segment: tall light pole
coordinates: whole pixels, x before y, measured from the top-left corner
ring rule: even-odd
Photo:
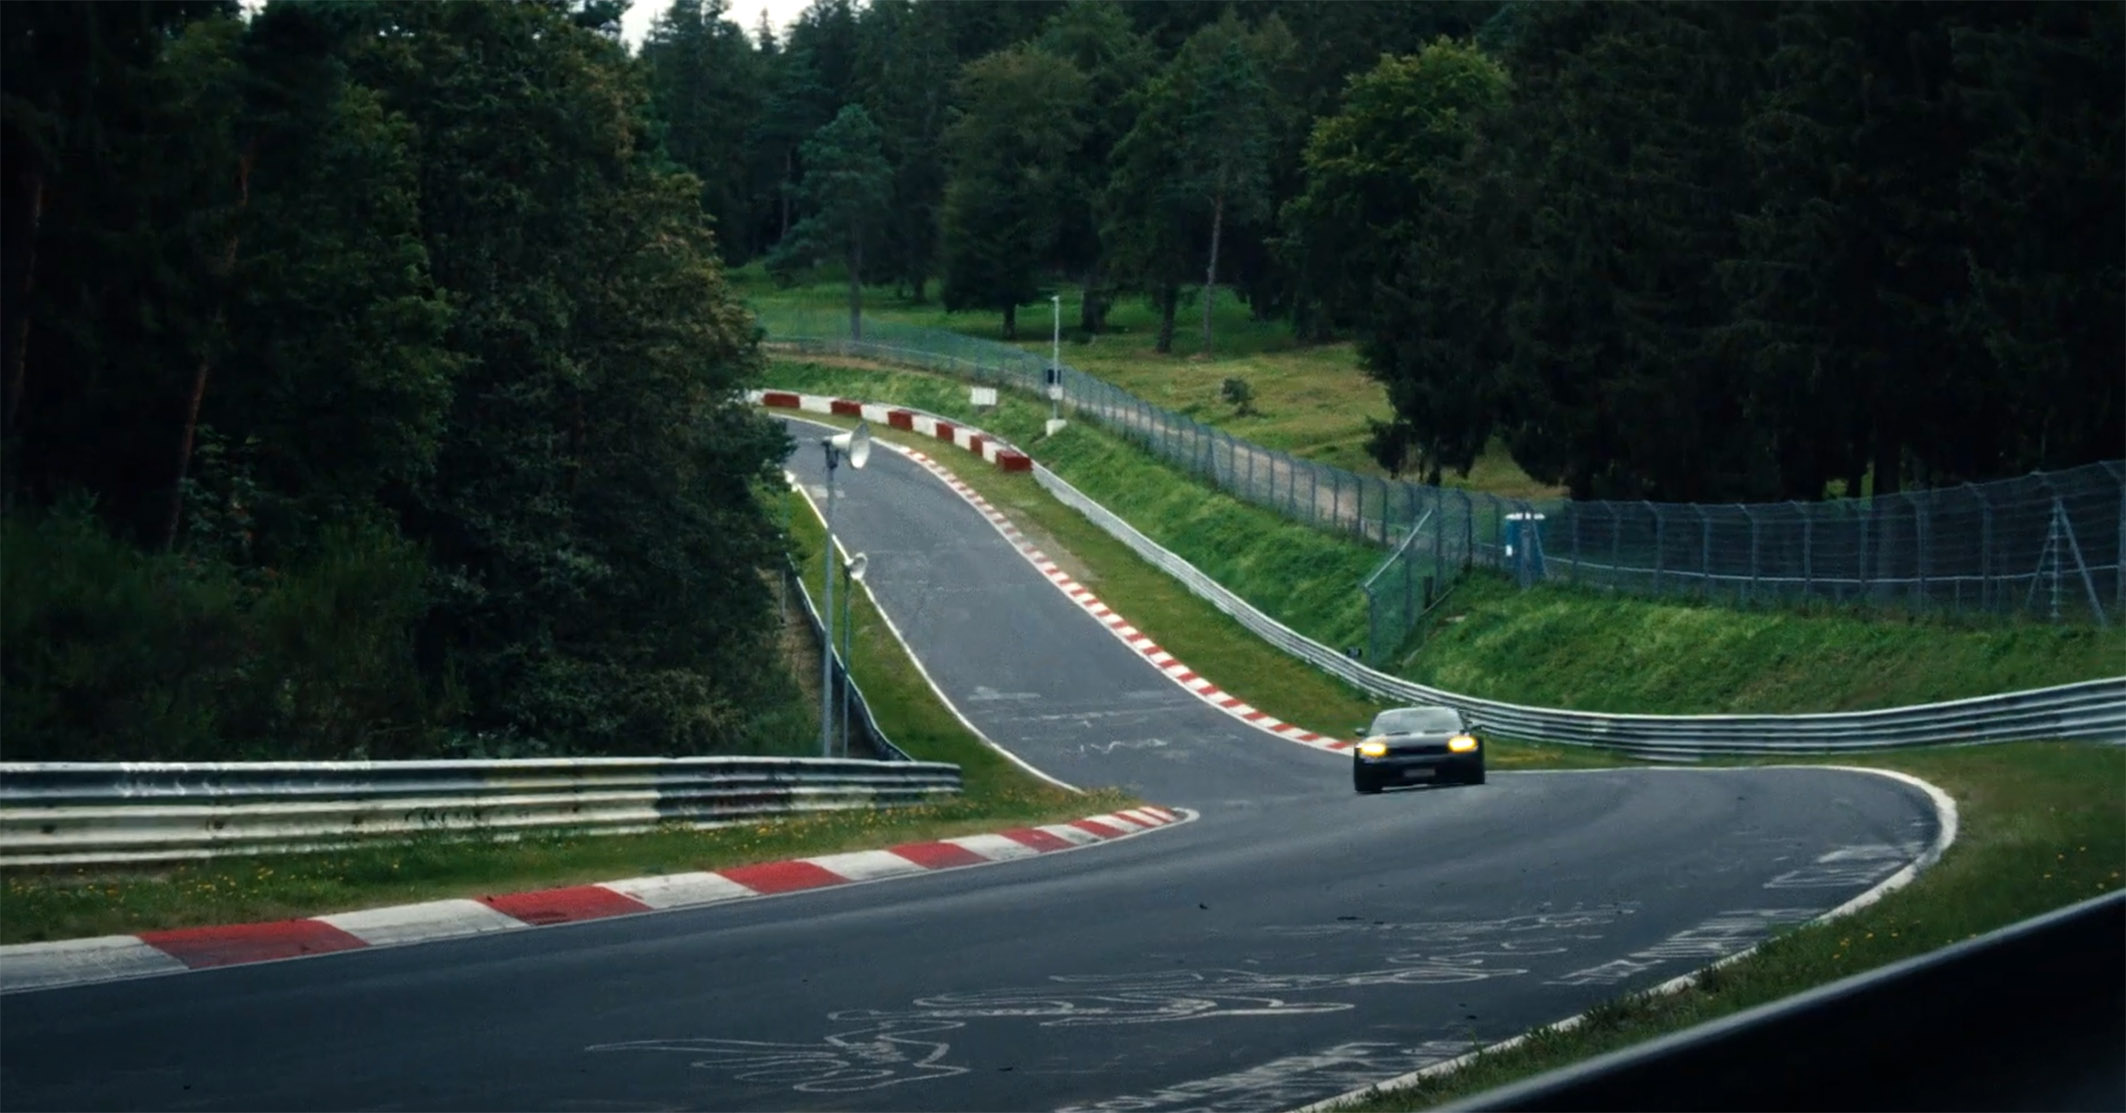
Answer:
[[[849,739],[851,731],[850,705],[853,682],[851,647],[853,625],[850,616],[854,585],[863,581],[868,562],[867,554],[857,553],[844,563],[844,576],[841,627],[841,657],[844,681],[842,686],[840,755],[845,757],[849,756]]]
[[[822,614],[824,627],[822,644],[821,757],[831,757],[833,732],[834,596],[833,558],[835,550],[833,519],[836,499],[835,473],[842,454],[846,453],[851,467],[860,470],[867,462],[871,447],[868,424],[860,421],[854,431],[821,438],[827,472],[827,506],[824,518],[826,533],[822,556],[824,591]]]

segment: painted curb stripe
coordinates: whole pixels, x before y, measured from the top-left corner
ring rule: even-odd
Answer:
[[[964,847],[941,841],[930,841],[905,844],[891,848],[891,852],[927,869],[948,869],[985,863],[988,859]]]
[[[1007,860],[1033,856],[1043,852],[1030,846],[999,834],[980,834],[949,839],[944,841],[957,845],[993,860]]]
[[[1193,812],[1149,805],[1076,821],[787,861],[737,867],[718,872],[690,872],[471,899],[451,899],[341,913],[305,919],[0,946],[0,992],[14,992],[184,972],[190,970],[452,938],[715,903],[1025,858],[1122,839],[1196,818]]]
[[[608,889],[654,909],[688,907],[756,896],[755,891],[716,873],[704,872],[688,872],[678,874],[650,876],[602,883],[600,887]]]
[[[1023,827],[999,832],[1002,836],[1018,842],[1037,851],[1045,852],[1070,848],[1073,843],[1046,831],[1035,828]]]
[[[843,879],[851,881],[861,881],[927,871],[923,867],[901,856],[885,850],[866,850],[809,858],[810,863]]]
[[[316,919],[360,939],[367,946],[379,946],[427,939],[448,938],[523,927],[523,922],[487,904],[472,899],[450,899],[321,916]]]
[[[7,959],[0,971],[8,988],[40,988],[180,972],[189,969],[183,962],[134,936],[104,936],[69,940],[14,945],[6,950]]]
[[[141,933],[139,939],[194,969],[249,963],[367,947],[363,940],[320,920],[301,919],[259,923],[179,929]]]
[[[546,890],[482,897],[482,902],[527,924],[539,926],[622,915],[651,910],[646,904],[608,888],[597,885],[583,885]]]
[[[724,876],[760,893],[783,893],[839,884],[847,880],[805,859],[736,867],[719,871]]]

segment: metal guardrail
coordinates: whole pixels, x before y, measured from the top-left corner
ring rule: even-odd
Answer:
[[[1916,745],[2042,739],[2082,739],[2126,743],[2126,676],[1962,700],[1881,710],[1797,715],[1630,715],[1538,708],[1467,696],[1411,682],[1379,671],[1289,629],[1160,545],[1047,469],[1036,464],[1034,478],[1046,490],[1269,643],[1370,694],[1401,703],[1436,704],[1458,708],[1500,736],[1606,748],[1644,756],[1690,759],[1698,756],[1877,750]]]
[[[0,763],[0,865],[143,863],[339,847],[374,837],[420,834],[517,836],[535,832],[627,833],[665,826],[714,827],[766,817],[918,803],[962,788],[958,766],[923,762],[714,756],[710,757],[217,763]]]

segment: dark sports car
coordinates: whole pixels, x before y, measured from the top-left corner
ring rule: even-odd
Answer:
[[[1476,727],[1454,709],[1432,706],[1389,709],[1378,714],[1353,753],[1353,776],[1356,792],[1370,794],[1421,775],[1434,783],[1483,784],[1485,779],[1483,742],[1475,732]]]

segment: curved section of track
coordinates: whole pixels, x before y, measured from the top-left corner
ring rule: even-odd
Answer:
[[[1344,759],[1274,739],[1192,699],[1062,596],[971,508],[912,463],[883,452],[845,487],[836,533],[871,557],[871,589],[961,711],[992,739],[1073,784],[1123,784],[1157,802],[1201,809],[1201,822],[1109,849],[734,906],[8,997],[0,1041],[0,1104],[10,1108],[526,1108],[1278,1110],[1411,1071],[1744,948],[1780,924],[1821,915],[1904,867],[1937,834],[1925,794],[1885,778],[1818,768],[1498,775],[1485,787],[1353,795]],[[807,447],[790,464],[805,483],[820,483],[818,450]]]

